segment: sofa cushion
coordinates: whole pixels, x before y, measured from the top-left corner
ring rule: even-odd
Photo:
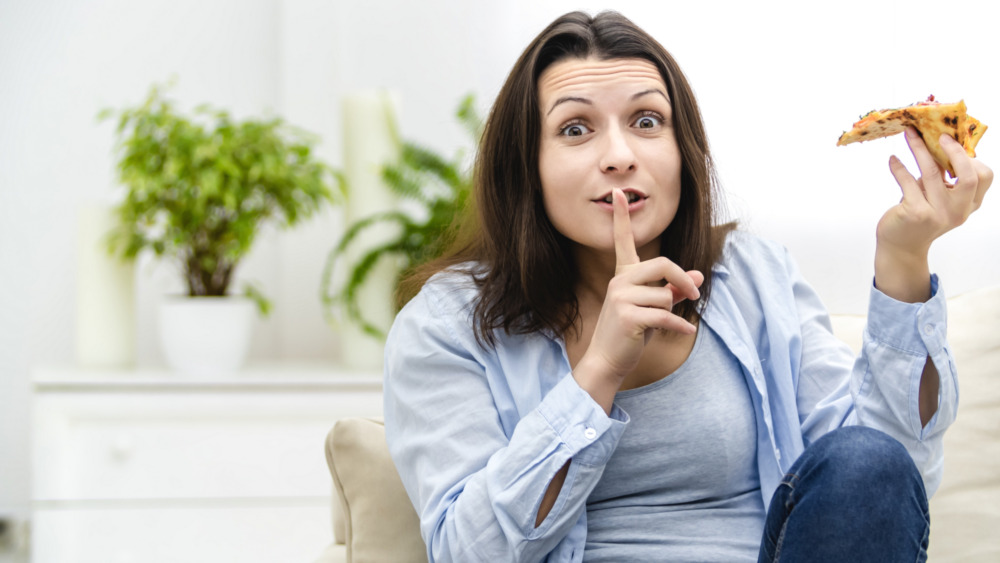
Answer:
[[[427,563],[426,548],[420,536],[418,516],[411,504],[389,454],[381,420],[358,418],[340,419],[329,434],[326,449],[328,462],[344,513],[344,534],[348,563],[380,563],[385,562],[412,563]]]
[[[949,342],[953,352],[959,379],[959,407],[956,421],[945,435],[944,479],[940,488],[931,501],[931,528],[929,560],[939,562],[1000,562],[1000,469],[1000,286],[959,295],[949,300],[948,309]]]

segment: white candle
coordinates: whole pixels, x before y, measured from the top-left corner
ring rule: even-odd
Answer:
[[[133,364],[135,360],[135,334],[134,269],[131,262],[125,262],[108,253],[106,235],[116,223],[110,207],[101,205],[86,205],[78,213],[77,246],[76,361],[83,367],[121,367]]]
[[[395,115],[395,97],[387,91],[367,91],[344,96],[343,105],[344,171],[349,191],[345,215],[348,225],[373,214],[396,209],[396,199],[383,181],[381,175],[381,167],[399,157],[400,144]],[[358,303],[365,319],[387,331],[395,314],[392,297],[398,268],[389,260],[382,260],[373,270],[359,292]],[[341,353],[343,362],[349,367],[361,370],[381,370],[383,359],[383,342],[362,332],[354,323],[347,323],[341,331]],[[396,230],[390,225],[375,225],[362,232],[338,265],[341,269],[348,270],[369,250],[391,238]],[[349,275],[348,271],[343,271],[344,279]]]

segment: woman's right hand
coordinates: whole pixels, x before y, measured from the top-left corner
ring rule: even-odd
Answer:
[[[641,262],[638,256],[632,231],[626,195],[618,188],[613,192],[613,226],[616,257],[616,274],[609,284],[600,314],[589,347],[573,372],[582,386],[609,412],[613,398],[625,377],[635,369],[638,364],[645,346],[656,329],[693,334],[697,327],[672,312],[673,306],[685,299],[698,299],[700,295],[698,288],[704,280],[704,274],[695,270],[687,272],[663,256]]]

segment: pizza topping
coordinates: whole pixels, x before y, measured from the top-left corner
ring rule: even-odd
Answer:
[[[940,105],[940,102],[935,101],[935,98],[933,94],[930,94],[926,100],[918,102],[912,105],[919,106]]]

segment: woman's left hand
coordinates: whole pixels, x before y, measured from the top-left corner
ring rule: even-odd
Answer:
[[[890,160],[890,169],[902,191],[902,200],[885,214],[878,224],[877,235],[879,244],[909,254],[926,253],[933,241],[946,232],[964,223],[971,214],[981,206],[985,194],[992,182],[993,171],[980,161],[970,158],[959,143],[947,135],[942,135],[939,142],[949,158],[957,178],[954,184],[947,182],[943,172],[916,131],[911,126],[905,133],[908,144],[921,172],[921,178],[915,179],[895,155]]]
[[[942,135],[940,139],[941,146],[948,156],[957,178],[954,184],[945,181],[944,172],[933,158],[915,129],[909,127],[906,132],[907,142],[921,172],[921,178],[914,178],[896,156],[890,157],[890,169],[902,191],[902,200],[886,212],[878,223],[875,271],[875,282],[877,287],[891,297],[908,302],[922,301],[929,297],[929,272],[927,264],[927,255],[932,242],[945,233],[964,223],[971,214],[981,206],[984,197],[993,180],[993,171],[980,161],[970,158],[960,144],[950,137]]]

